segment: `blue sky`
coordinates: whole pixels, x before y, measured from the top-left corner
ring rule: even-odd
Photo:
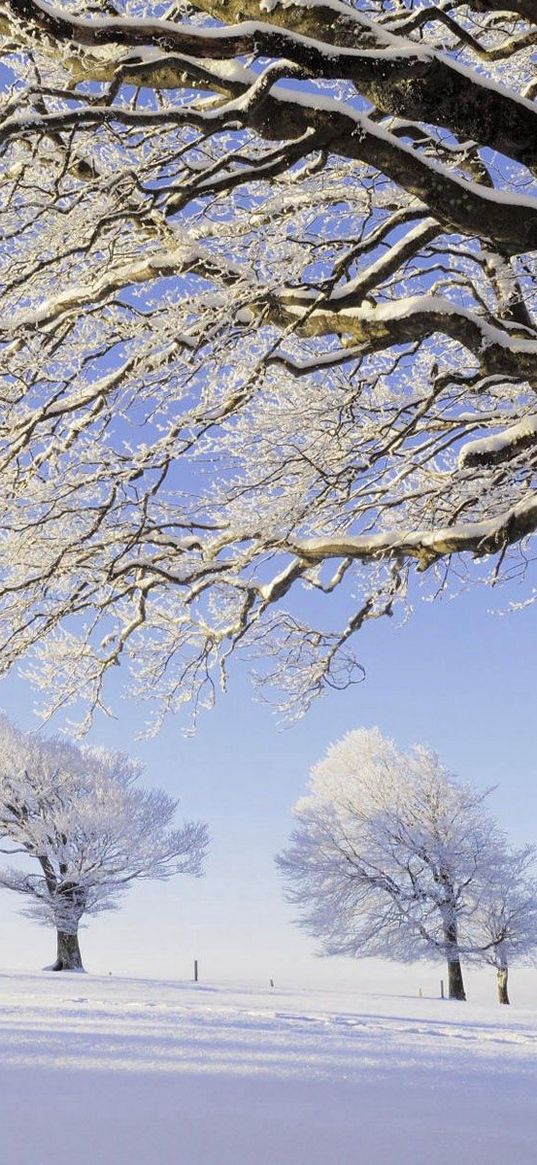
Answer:
[[[418,603],[410,620],[400,629],[389,619],[367,626],[361,634],[360,656],[368,672],[364,682],[344,692],[332,692],[292,728],[280,731],[268,706],[254,702],[245,671],[237,670],[228,694],[202,720],[195,738],[182,736],[179,725],[170,720],[156,740],[136,740],[144,711],[123,702],[116,705],[117,720],[98,719],[92,740],[136,754],[147,764],[146,780],[180,795],[183,814],[207,819],[213,838],[207,876],[198,882],[187,878],[134,885],[120,912],[91,920],[82,937],[85,962],[89,971],[186,979],[197,956],[203,978],[266,982],[272,977],[281,985],[351,986],[369,970],[346,959],[316,959],[312,940],[291,925],[292,910],[283,903],[272,855],[285,844],[292,824],[291,807],[305,789],[309,769],[331,743],[353,727],[377,725],[404,746],[422,740],[436,749],[451,769],[480,787],[498,784],[490,805],[516,842],[534,839],[537,817],[534,609],[508,615],[488,614],[486,608],[507,606],[508,592],[479,589],[469,591],[455,600]],[[54,935],[19,915],[15,895],[0,894],[1,966],[36,969],[52,959]],[[0,705],[26,728],[39,724],[32,713],[33,692],[21,679],[7,678],[0,689]],[[423,972],[397,968],[397,981],[413,990]],[[393,984],[394,968],[375,967],[375,980]]]

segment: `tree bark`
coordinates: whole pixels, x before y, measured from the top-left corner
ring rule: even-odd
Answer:
[[[497,968],[497,988],[498,1000],[500,1004],[510,1005],[510,1001],[508,993],[508,967]]]
[[[460,960],[458,956],[448,960],[448,976],[449,998],[461,1001],[466,1001],[466,997]]]
[[[70,934],[57,930],[57,954],[56,961],[50,969],[54,971],[62,971],[66,970],[75,971],[84,971],[77,934]]]

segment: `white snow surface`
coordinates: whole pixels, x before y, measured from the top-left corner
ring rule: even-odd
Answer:
[[[56,1165],[59,1160],[85,1165],[328,1165],[504,1165],[505,1161],[535,1165],[537,1134],[537,1098],[534,1081],[537,1046],[537,1009],[486,1007],[427,998],[177,983],[68,974],[31,976],[0,974],[0,1046],[1,1148],[4,1165]]]

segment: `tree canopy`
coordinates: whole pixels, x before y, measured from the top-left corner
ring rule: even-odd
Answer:
[[[537,32],[534,0],[455,0],[279,3],[275,0],[181,0],[169,7],[151,0],[82,0],[54,5],[37,0],[2,0],[0,6],[2,186],[0,467],[3,520],[0,589],[1,658],[4,669],[30,652],[53,705],[82,693],[98,704],[108,668],[128,660],[135,694],[150,695],[162,714],[189,699],[209,703],[232,650],[260,657],[258,682],[273,684],[287,711],[302,710],[326,685],[343,686],[361,674],[352,639],[363,624],[403,603],[414,571],[424,571],[432,593],[463,573],[495,579],[526,573],[537,512],[533,478],[537,446],[535,289],[537,234],[537,83],[532,62]],[[342,600],[329,606],[314,596],[338,591]]]

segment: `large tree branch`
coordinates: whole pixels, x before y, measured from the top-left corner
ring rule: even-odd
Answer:
[[[369,26],[368,37],[376,37],[375,49],[326,49],[327,33],[334,24],[333,13],[327,27],[322,24],[323,8],[319,8],[315,27],[319,40],[288,30],[296,18],[296,9],[286,10],[287,29],[281,31],[259,21],[259,4],[252,0],[249,11],[254,19],[237,27],[196,29],[167,21],[133,20],[101,17],[84,20],[65,16],[60,10],[35,0],[8,0],[12,11],[41,29],[52,39],[94,49],[106,45],[154,47],[161,51],[201,58],[222,59],[253,54],[289,60],[303,67],[306,76],[347,79],[355,83],[378,108],[390,114],[439,126],[503,153],[530,167],[537,167],[537,112],[533,103],[463,68],[447,57],[400,37],[394,37],[379,27]],[[349,9],[341,21],[355,20],[358,43],[368,25]],[[219,3],[211,6],[212,15],[222,20],[226,7]]]
[[[505,513],[484,521],[463,523],[432,530],[395,530],[369,535],[299,540],[289,543],[288,550],[296,555],[298,563],[317,564],[332,558],[342,558],[365,562],[391,558],[401,562],[405,557],[417,560],[419,569],[424,570],[440,559],[456,554],[470,553],[478,558],[496,554],[537,530],[537,495],[531,495]]]
[[[537,248],[537,200],[528,197],[500,192],[458,179],[447,167],[428,161],[371,120],[337,101],[312,97],[306,93],[295,94],[278,85],[269,95],[263,88],[263,77],[258,77],[243,96],[216,108],[199,106],[150,111],[96,105],[43,115],[36,113],[13,115],[0,126],[0,144],[23,136],[117,124],[132,127],[187,125],[219,131],[238,126],[252,127],[264,136],[274,137],[274,126],[278,126],[278,138],[302,136],[308,126],[322,133],[336,155],[361,161],[375,166],[410,193],[423,200],[437,219],[452,230],[493,239],[508,253],[514,254]]]
[[[479,364],[483,373],[512,375],[528,379],[537,388],[537,339],[510,333],[471,310],[460,308],[451,301],[440,296],[420,296],[404,298],[381,304],[359,303],[354,309],[348,305],[340,311],[337,297],[307,314],[304,308],[287,305],[285,294],[282,298],[282,311],[296,319],[299,328],[301,315],[304,316],[304,332],[315,335],[330,334],[350,335],[356,345],[361,344],[368,350],[378,350],[416,340],[420,341],[436,333],[443,334],[457,341],[471,353]]]

